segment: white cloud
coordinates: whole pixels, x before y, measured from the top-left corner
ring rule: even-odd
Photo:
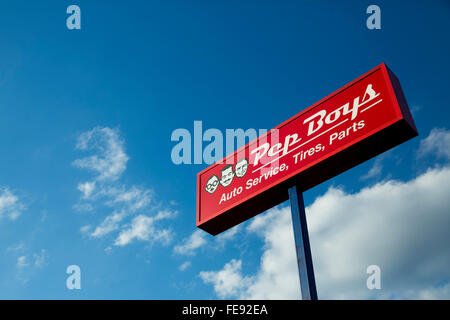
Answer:
[[[97,127],[89,131],[82,133],[77,140],[77,149],[84,151],[92,150],[96,153],[86,158],[74,160],[73,165],[77,167],[91,170],[96,174],[91,181],[78,184],[78,190],[82,193],[81,201],[73,207],[80,211],[88,211],[92,212],[99,207],[107,207],[109,212],[111,207],[114,211],[108,214],[98,226],[86,225],[80,228],[81,234],[96,238],[101,238],[120,230],[119,234],[115,236],[115,246],[124,246],[136,240],[168,244],[172,238],[171,229],[158,227],[155,222],[160,220],[173,218],[178,212],[169,210],[161,210],[152,216],[144,211],[155,211],[157,206],[149,207],[153,202],[153,190],[143,187],[122,185],[117,182],[125,170],[129,158],[125,151],[125,142],[120,136],[118,130],[105,127]],[[108,249],[106,253],[112,251]]]
[[[118,237],[115,242],[115,246],[123,246],[128,244],[135,240],[135,239],[143,241],[155,242],[159,242],[163,244],[169,244],[172,238],[172,233],[170,229],[157,229],[155,226],[155,222],[162,219],[165,219],[172,216],[167,214],[166,212],[162,213],[160,212],[155,217],[151,217],[144,215],[139,215],[132,219],[131,225],[128,229],[121,231]]]
[[[99,199],[103,199],[103,204],[109,207],[113,207],[115,211],[104,218],[104,219],[95,229],[90,235],[94,237],[102,237],[114,231],[119,229],[121,223],[129,216],[134,214],[139,210],[145,209],[151,202],[153,192],[148,189],[144,189],[134,186],[127,190],[123,187],[113,187],[101,190],[96,194],[94,198]],[[86,234],[89,230],[90,226],[84,226],[81,232]],[[90,207],[92,210],[92,205],[88,204]]]
[[[420,146],[418,153],[418,156],[421,157],[425,156],[427,154],[435,154],[436,156],[445,158],[450,160],[450,131],[442,128],[433,128],[430,133],[429,136],[421,141]]]
[[[237,225],[232,228],[222,233],[215,238],[219,243],[223,244],[229,240],[231,240],[235,239],[236,235],[241,231],[241,225]]]
[[[402,182],[391,180],[380,183],[353,194],[347,193],[341,189],[331,188],[306,209],[319,298],[325,299],[410,298],[449,298],[450,268],[449,233],[450,217],[450,167],[432,169],[410,181]],[[264,250],[258,272],[251,276],[243,276],[240,261],[233,260],[221,270],[200,273],[205,283],[212,283],[217,294],[222,298],[267,299],[296,299],[300,297],[298,276],[289,207],[270,211],[255,218],[248,227],[248,232],[257,232],[264,240]],[[373,264],[380,266],[382,290],[368,290],[366,286],[366,267]],[[247,279],[245,286],[237,284],[235,279]],[[230,282],[223,274],[231,275]]]
[[[207,239],[208,235],[205,231],[197,229],[188,237],[182,240],[180,244],[175,245],[173,249],[174,253],[181,255],[188,256],[192,256],[196,255],[197,251],[205,247],[208,241]],[[235,240],[237,235],[241,230],[241,226],[238,225],[222,233],[216,237],[212,238],[210,243],[208,245],[208,249],[222,250],[229,241]]]
[[[213,284],[215,291],[220,298],[225,298],[230,297],[237,296],[249,285],[250,279],[243,276],[241,271],[242,267],[242,261],[234,259],[227,263],[222,270],[216,272],[210,271],[204,271],[200,272],[199,276],[205,283],[209,283]]]
[[[291,222],[289,214],[284,214],[285,209],[280,209],[276,208],[271,210],[266,214],[258,216],[252,220],[247,229],[248,232],[257,234],[264,239],[264,246],[265,250],[261,258],[260,269],[255,275],[249,276],[242,275],[241,268],[241,260],[233,260],[229,263],[225,265],[224,269],[217,271],[201,272],[200,277],[207,283],[212,283],[216,292],[220,298],[259,299],[295,299],[300,297],[299,288],[294,242]],[[229,284],[227,278],[232,279]]]
[[[123,212],[115,212],[105,218],[104,220],[91,234],[92,237],[101,237],[112,232],[113,231],[117,230],[119,227],[119,223],[124,219],[125,215]]]
[[[206,234],[204,231],[200,230],[196,230],[187,238],[182,241],[182,244],[174,246],[174,252],[181,255],[195,255],[195,251],[205,245],[207,241],[206,240]]]
[[[115,244],[123,246],[131,242],[135,238],[141,240],[150,240],[145,238],[153,233],[154,240],[160,239],[162,242],[169,241],[171,236],[169,230],[156,230],[154,226],[154,222],[160,220],[173,218],[177,215],[177,211],[161,210],[153,217],[148,217],[144,215],[140,215],[135,217],[132,222],[132,227],[125,231],[122,231]],[[121,212],[115,212],[105,218],[101,224],[97,226],[90,236],[99,238],[119,229],[120,224],[129,214],[121,210]],[[81,228],[80,231],[85,234],[91,230],[91,225],[86,225]]]
[[[80,229],[80,232],[83,234],[88,234],[92,227],[90,226],[92,225],[84,225],[86,226],[82,226]]]
[[[83,193],[82,197],[85,199],[89,198],[90,196],[93,192],[95,188],[95,180],[94,182],[90,182],[80,183],[78,186],[78,190]]]
[[[76,211],[83,212],[93,212],[94,210],[94,206],[90,203],[78,203],[73,206],[73,207]]]
[[[438,286],[433,288],[425,289],[419,292],[418,298],[421,299],[426,300],[435,300],[442,299],[449,300],[450,298],[450,283],[445,284],[447,285],[442,286]],[[412,294],[412,298],[417,298],[414,294]]]
[[[17,271],[17,276],[19,280],[23,283],[27,283],[34,274],[35,274],[38,269],[42,269],[46,264],[47,258],[47,252],[44,248],[39,253],[35,253],[31,255],[23,255],[18,257],[16,265]]]
[[[422,106],[417,105],[413,105],[410,110],[412,111],[410,112],[414,115],[418,115],[417,114],[422,108]]]
[[[104,194],[112,199],[107,201],[107,205],[114,206],[122,204],[126,206],[128,210],[135,211],[142,209],[148,206],[152,200],[153,192],[149,189],[145,189],[133,186],[129,189],[124,188],[126,187],[116,188],[111,188],[105,191]]]
[[[126,168],[126,164],[129,159],[124,150],[124,142],[119,135],[118,130],[105,127],[97,127],[89,131],[82,133],[78,138],[76,148],[83,151],[94,150],[98,153],[89,157],[78,159],[73,162],[75,166],[97,172],[96,180],[103,181],[108,180],[113,181],[119,178]]]
[[[46,260],[47,254],[45,249],[41,249],[41,252],[38,254],[33,254],[34,262],[34,266],[37,268],[41,268],[46,265]]]
[[[179,270],[182,271],[184,271],[191,266],[191,262],[189,261],[187,261],[185,262],[179,266]]]
[[[268,214],[264,216],[260,216],[253,220],[248,227],[248,231],[256,233],[264,239],[264,244],[265,250],[261,258],[260,267],[260,271],[253,278],[251,283],[242,295],[242,298],[249,299],[292,299],[299,298],[299,281],[298,277],[293,233],[290,212],[283,214],[282,210],[275,208]]]
[[[19,252],[24,251],[25,247],[23,243],[19,243],[16,245],[11,245],[7,247],[6,252]]]
[[[94,129],[80,134],[77,140],[77,149],[84,151],[92,150],[96,153],[91,156],[73,161],[73,165],[79,168],[87,169],[96,173],[92,181],[83,182],[78,184],[77,188],[82,194],[82,200],[97,200],[100,198],[108,198],[107,202],[111,204],[115,202],[125,204],[136,209],[143,208],[149,201],[150,190],[142,190],[136,187],[132,187],[129,191],[123,186],[118,188],[112,184],[119,179],[125,170],[129,157],[125,152],[124,141],[120,136],[118,130],[105,127],[95,127]],[[93,211],[92,201],[91,203],[79,203],[75,207],[83,211]]]
[[[29,266],[33,266],[37,268],[40,268],[44,266],[46,262],[46,251],[45,249],[41,249],[40,253],[34,253],[30,262],[28,256],[25,255],[18,257],[17,262],[17,268],[22,269]]]
[[[175,218],[178,214],[178,212],[177,211],[167,210],[169,209],[166,209],[158,211],[157,215],[155,216],[155,220],[170,219]]]
[[[0,188],[0,218],[6,217],[12,220],[14,220],[19,216],[26,207],[20,202],[18,197],[11,192],[8,188]]]
[[[25,256],[20,256],[19,258],[18,256],[17,263],[17,267],[20,269],[24,268],[28,266],[29,266],[29,264],[27,260],[27,257]]]
[[[362,178],[360,179],[365,180],[373,178],[378,177],[381,175],[383,167],[382,163],[382,159],[383,158],[379,157],[374,161],[374,163],[371,169],[364,175],[360,177]]]

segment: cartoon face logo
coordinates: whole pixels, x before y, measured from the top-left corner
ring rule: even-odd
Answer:
[[[220,182],[223,187],[226,187],[230,185],[234,177],[233,167],[231,164],[226,166],[221,170],[221,180]]]
[[[235,172],[236,176],[240,178],[243,177],[246,173],[248,169],[249,164],[247,159],[245,158],[241,158],[243,159],[238,160],[235,166]]]
[[[207,192],[211,194],[215,192],[219,184],[219,179],[217,175],[212,175],[207,181],[207,185],[206,183],[205,189]]]

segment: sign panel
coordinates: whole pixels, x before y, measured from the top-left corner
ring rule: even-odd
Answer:
[[[398,80],[384,63],[377,67],[288,120],[217,163],[200,172],[197,177],[197,227],[215,235],[268,209],[288,199],[288,188],[295,184],[304,191],[401,143],[417,136],[417,131]]]

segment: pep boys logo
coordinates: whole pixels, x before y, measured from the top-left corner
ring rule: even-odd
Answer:
[[[217,189],[219,184],[223,187],[227,187],[231,185],[234,177],[241,178],[245,176],[251,163],[254,173],[273,163],[293,151],[314,140],[331,129],[336,127],[349,120],[354,120],[360,113],[365,111],[382,101],[382,99],[374,101],[381,94],[375,90],[372,84],[368,84],[361,100],[359,96],[328,113],[323,109],[304,120],[303,124],[306,128],[306,137],[302,138],[298,133],[287,134],[284,138],[284,142],[279,142],[278,135],[278,130],[271,130],[271,143],[268,142],[262,143],[265,139],[259,139],[254,148],[250,152],[250,162],[244,157],[239,159],[233,168],[233,164],[226,164],[222,169],[220,178],[216,175],[212,175],[207,181],[205,189],[208,193],[213,194]],[[332,128],[320,131],[325,125],[331,125],[335,124]],[[368,103],[373,101],[373,104]]]
[[[221,171],[221,179],[216,175],[214,175],[209,178],[205,187],[206,191],[211,194],[215,192],[219,184],[224,187],[229,186],[233,180],[234,177],[240,178],[244,177],[247,172],[249,164],[248,160],[246,158],[242,158],[238,160],[235,166],[235,170],[233,170],[233,165],[229,164],[223,167]]]
[[[348,102],[338,108],[327,114],[326,110],[321,110],[313,115],[304,120],[303,124],[307,126],[307,138],[312,135],[315,135],[300,145],[298,145],[303,139],[296,133],[287,135],[284,140],[284,144],[280,142],[272,145],[267,142],[257,147],[250,152],[251,156],[251,162],[255,168],[261,163],[263,166],[255,170],[255,171],[270,164],[274,161],[272,158],[276,157],[277,160],[307,143],[327,132],[326,131],[319,133],[318,131],[326,124],[332,124],[338,121],[342,116],[351,115],[351,117],[345,119],[336,125],[337,126],[348,120],[354,120],[358,115],[362,106],[365,106],[379,96],[380,94],[375,91],[372,84],[368,84],[361,102],[360,101],[360,96],[353,99],[352,103]],[[383,100],[381,99],[368,107],[361,110],[361,112],[365,111],[376,104],[377,104]]]

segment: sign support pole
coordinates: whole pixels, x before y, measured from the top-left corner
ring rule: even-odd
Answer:
[[[292,223],[293,227],[299,275],[302,299],[305,300],[318,300],[317,294],[310,246],[304,203],[303,196],[297,185],[289,188],[289,196],[291,207]]]

